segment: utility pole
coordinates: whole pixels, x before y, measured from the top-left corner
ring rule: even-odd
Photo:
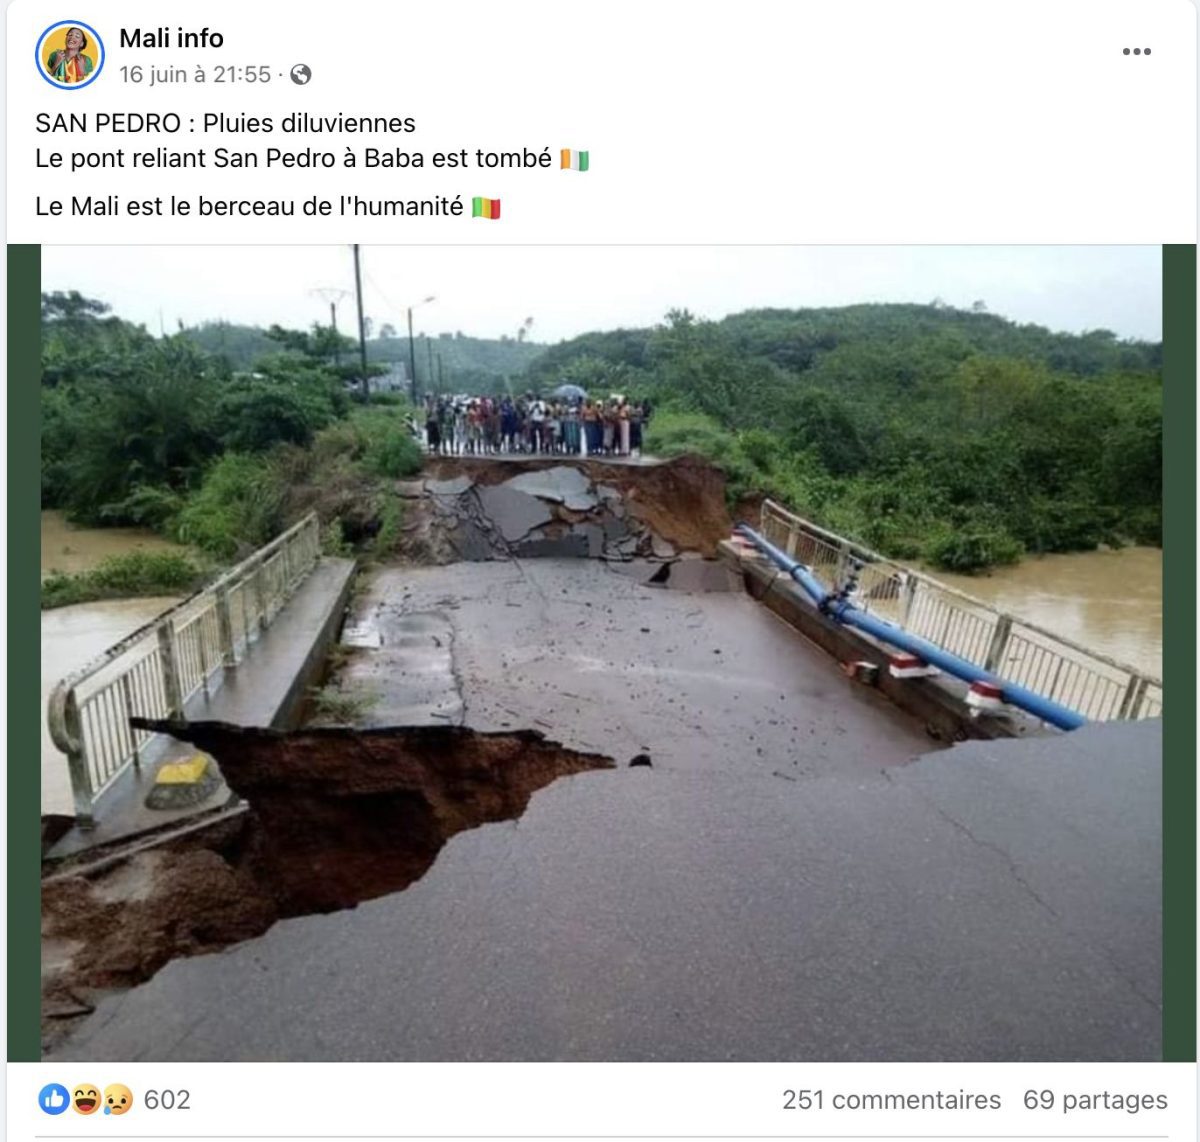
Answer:
[[[333,357],[335,367],[340,365],[340,339],[337,323],[337,305],[343,298],[351,296],[350,292],[336,287],[320,287],[310,290],[311,294],[323,300],[328,302],[330,314],[330,329],[333,335]]]
[[[360,257],[360,248],[358,244],[353,244],[353,249],[359,334],[360,340],[360,354],[362,378],[361,383],[361,394],[364,405],[369,402],[369,382],[367,370],[367,354],[366,347]]]
[[[407,325],[410,355],[410,368],[411,372],[410,383],[411,401],[415,408],[417,404],[417,384],[415,360],[415,348],[413,332],[413,306],[408,306],[407,311]]]
[[[431,295],[416,303],[407,307],[407,324],[410,356],[411,380],[411,397],[413,405],[416,406],[418,401],[415,356],[415,345],[413,331],[413,310],[422,305],[435,301],[436,297]],[[428,379],[432,382],[432,376]]]

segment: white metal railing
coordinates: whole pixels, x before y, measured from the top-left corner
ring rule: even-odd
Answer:
[[[93,822],[97,802],[125,770],[149,760],[161,746],[160,735],[131,727],[129,719],[182,717],[187,702],[200,693],[207,699],[219,684],[224,671],[236,667],[261,632],[269,625],[320,557],[320,536],[317,515],[310,514],[208,586],[161,615],[58,683],[48,700],[47,719],[51,740],[67,757],[78,824],[88,828]]]
[[[994,674],[1068,708],[1091,720],[1138,719],[1162,715],[1162,680],[1082,646],[882,556],[850,540],[822,528],[768,499],[762,505],[760,530],[766,539],[809,568],[831,588],[844,581],[851,558],[862,564],[858,589],[852,598],[855,605]]]

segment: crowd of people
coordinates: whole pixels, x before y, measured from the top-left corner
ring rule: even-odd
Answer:
[[[614,457],[641,456],[644,428],[651,414],[649,401],[631,402],[617,395],[605,400],[587,398],[567,399],[544,399],[529,393],[515,399],[508,396],[425,396],[425,439],[429,452],[442,455],[535,454],[594,455]]]

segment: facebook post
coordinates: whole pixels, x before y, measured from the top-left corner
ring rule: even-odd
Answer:
[[[1196,9],[1175,2],[681,4],[452,6],[101,2],[67,11],[16,0],[6,9],[8,459],[8,1114],[11,1139],[332,1139],[1195,1138]]]

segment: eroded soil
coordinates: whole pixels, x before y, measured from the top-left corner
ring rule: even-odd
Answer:
[[[439,726],[379,730],[317,729],[288,734],[209,723],[171,724],[170,732],[215,756],[230,787],[254,806],[240,819],[133,857],[94,875],[60,869],[43,884],[43,1037],[51,1044],[91,1009],[100,992],[131,987],[149,978],[172,958],[214,951],[265,932],[277,919],[345,908],[408,887],[429,869],[446,840],[464,829],[521,816],[533,793],[560,777],[614,765],[608,757],[569,750],[534,731],[492,734]]]
[[[582,470],[591,482],[618,490],[626,511],[657,536],[681,550],[699,552],[708,557],[715,557],[718,543],[729,536],[731,521],[726,502],[724,472],[700,456],[685,455],[668,461],[643,465],[626,465],[556,456],[503,459],[448,457],[431,457],[426,460],[425,475],[446,481],[465,474],[477,485],[490,486],[503,483],[524,472],[565,465]]]

